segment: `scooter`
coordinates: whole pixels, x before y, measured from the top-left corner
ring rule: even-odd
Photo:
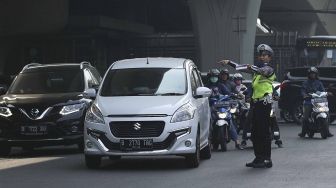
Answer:
[[[309,138],[313,138],[315,133],[320,133],[322,138],[325,139],[328,137],[329,129],[329,110],[327,97],[328,93],[326,92],[317,92],[313,93],[309,93],[309,97],[311,98],[310,102],[313,107],[308,122],[304,122],[304,129],[305,127],[307,133],[308,133]]]
[[[210,102],[212,117],[214,121],[213,122],[213,133],[212,138],[213,150],[217,150],[220,145],[221,151],[227,151],[227,144],[231,139],[229,131],[231,126],[233,126],[232,116],[231,112],[235,110],[237,107],[233,102],[231,98],[231,96],[225,95],[217,95],[210,97]]]

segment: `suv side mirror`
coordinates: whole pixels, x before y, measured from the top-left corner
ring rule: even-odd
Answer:
[[[6,94],[7,90],[7,88],[3,86],[0,86],[0,95],[2,95]]]
[[[200,98],[209,97],[211,96],[212,92],[209,88],[205,87],[198,87],[196,90],[196,98]]]
[[[97,94],[95,89],[94,88],[90,88],[86,90],[85,90],[83,94],[84,94],[84,97],[93,98],[95,98]]]

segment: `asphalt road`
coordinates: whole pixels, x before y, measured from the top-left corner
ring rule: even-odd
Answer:
[[[34,187],[60,188],[69,187],[99,187],[122,188],[131,187],[144,188],[151,187],[170,188],[175,187],[210,188],[221,187],[225,188],[234,187],[262,188],[273,187],[315,187],[336,187],[336,156],[335,137],[325,140],[320,139],[318,134],[315,139],[302,139],[298,138],[299,127],[295,125],[282,124],[280,128],[285,148],[278,148],[273,144],[272,156],[274,164],[272,169],[251,169],[245,167],[245,163],[253,159],[252,148],[241,151],[235,150],[232,142],[227,153],[215,152],[210,160],[202,161],[198,169],[189,169],[185,167],[184,158],[174,157],[124,158],[118,161],[104,160],[102,168],[97,170],[89,170],[85,167],[83,155],[79,153],[73,148],[43,148],[29,152],[24,152],[17,148],[9,158],[0,158],[0,188],[21,187],[27,188]],[[336,126],[331,126],[331,131],[336,134]]]

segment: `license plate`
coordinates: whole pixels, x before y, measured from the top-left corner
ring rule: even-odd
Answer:
[[[47,128],[47,126],[21,126],[21,134],[26,135],[46,135],[48,133]]]
[[[120,147],[122,151],[148,151],[153,150],[153,139],[121,139],[120,142]]]

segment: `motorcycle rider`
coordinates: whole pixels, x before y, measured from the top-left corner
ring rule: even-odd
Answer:
[[[301,133],[298,134],[299,137],[303,138],[307,134],[305,125],[306,126],[309,120],[309,117],[311,113],[312,109],[312,105],[308,96],[309,93],[314,93],[318,91],[323,92],[325,91],[325,89],[322,83],[318,78],[318,71],[316,67],[310,67],[307,72],[308,79],[307,80],[303,82],[302,87],[301,93],[304,99],[303,106],[303,116],[302,129]],[[333,135],[333,133],[332,135],[328,129],[328,137],[332,137]]]
[[[236,86],[235,90],[244,95],[245,95],[247,91],[247,87],[243,84],[242,83],[243,77],[241,73],[235,73],[233,76],[234,84],[235,82],[235,88]]]
[[[240,131],[243,130],[243,126],[246,118],[246,109],[244,112],[242,109],[243,106],[246,106],[245,97],[248,91],[247,87],[243,84],[242,83],[243,77],[241,73],[235,73],[233,76],[233,80],[236,88],[234,89],[237,91],[238,91],[241,97],[241,100],[239,100],[239,120],[240,124],[235,126],[237,126],[237,133],[239,134]]]
[[[228,95],[233,96],[231,95],[237,96],[237,92],[238,93],[233,82],[229,80],[229,73],[228,69],[224,69],[220,71],[219,78],[219,92],[223,95]],[[230,126],[229,132],[232,139],[235,143],[235,147],[240,150],[242,150],[244,149],[241,145],[239,140],[237,131],[235,125],[231,126]]]
[[[271,168],[273,165],[271,158],[271,143],[272,139],[271,128],[271,117],[270,117],[272,106],[272,98],[273,88],[272,84],[276,77],[273,69],[270,65],[271,60],[274,53],[271,47],[265,44],[260,44],[257,48],[257,52],[260,60],[255,65],[259,67],[258,71],[253,75],[252,86],[252,139],[255,158],[252,162],[246,164],[247,167],[260,168]]]

